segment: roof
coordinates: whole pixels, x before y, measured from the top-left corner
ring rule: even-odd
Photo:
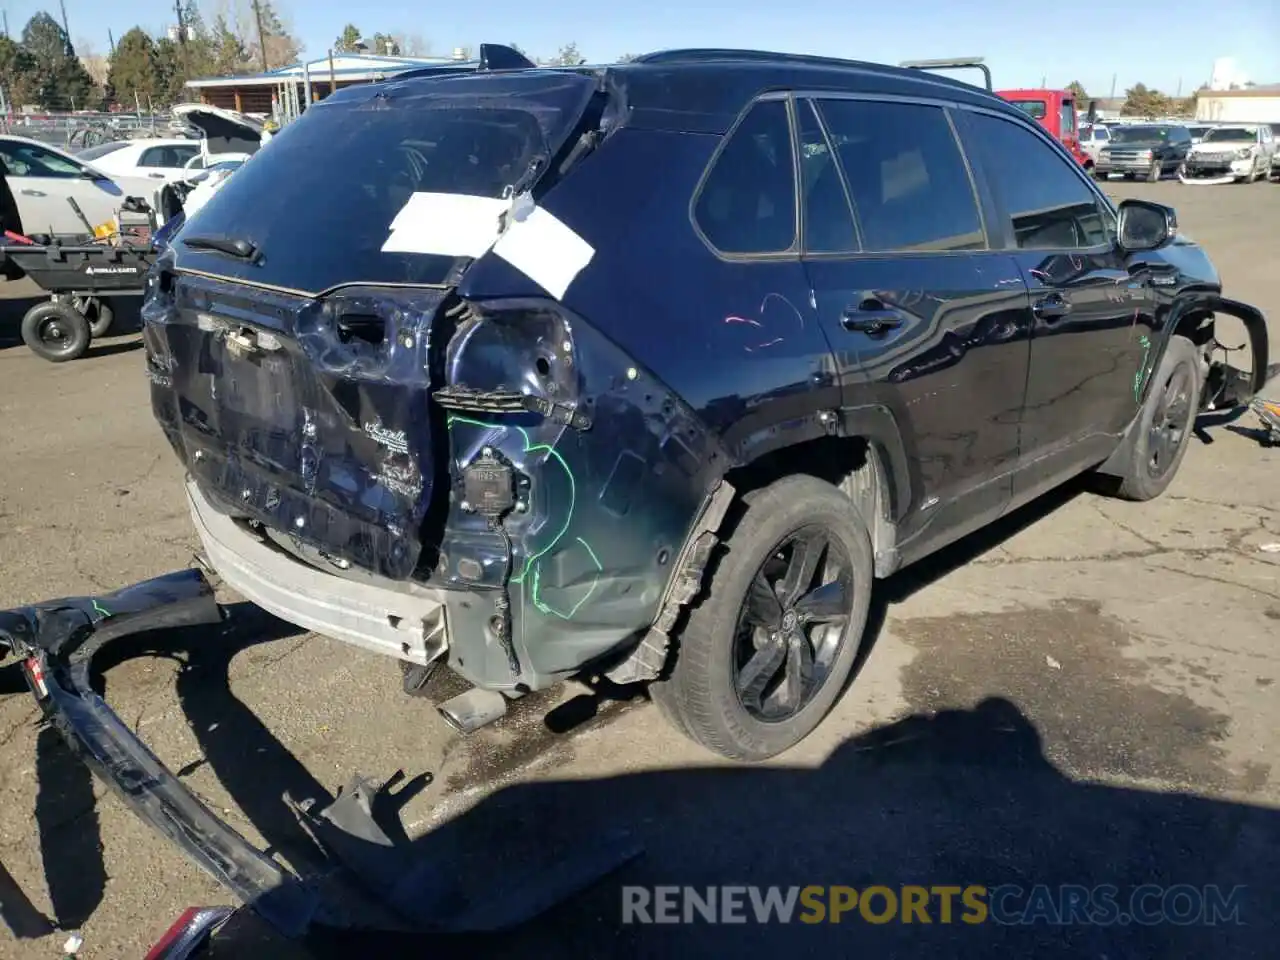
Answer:
[[[774,90],[853,92],[889,95],[936,96],[1023,116],[1012,104],[981,87],[934,71],[867,62],[745,50],[681,50],[639,57],[628,63],[602,68],[626,88],[626,101],[632,110],[627,125],[710,133],[723,133],[751,99]]]
[[[296,63],[261,73],[196,79],[187,81],[186,86],[195,89],[243,86],[265,86],[303,80],[308,70],[313,79],[325,80],[332,74],[336,78],[351,81],[371,80],[418,68],[467,62],[444,57],[395,57],[344,53],[333,55],[331,72],[329,57]]]
[[[1205,90],[1198,93],[1199,98],[1230,98],[1253,97],[1280,97],[1280,82],[1230,90]]]
[[[749,101],[773,91],[852,92],[945,98],[1022,116],[1011,104],[978,86],[929,71],[857,61],[746,50],[671,50],[642,56],[626,63],[569,67],[529,67],[497,68],[490,76],[508,79],[519,74],[538,75],[574,73],[592,78],[594,82],[618,93],[617,102],[625,105],[628,127],[715,134],[725,133]],[[449,77],[453,72],[486,75],[479,63],[454,62],[440,69],[415,71],[403,77],[388,77],[392,93],[427,96],[441,90],[435,84],[469,84],[468,77]],[[342,98],[361,98],[375,94],[359,86],[341,91]],[[481,45],[482,59],[488,45]]]

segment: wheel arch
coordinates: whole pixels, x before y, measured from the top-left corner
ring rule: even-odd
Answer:
[[[1207,350],[1215,335],[1214,319],[1220,313],[1236,317],[1244,324],[1249,337],[1252,366],[1251,375],[1239,374],[1233,377],[1233,369],[1226,365],[1207,362],[1202,372],[1202,385],[1209,385],[1215,376],[1232,391],[1226,398],[1229,403],[1245,403],[1265,385],[1268,370],[1269,340],[1265,316],[1256,307],[1223,297],[1218,289],[1200,288],[1182,292],[1171,306],[1146,363],[1140,372],[1143,379],[1134,418],[1116,450],[1097,470],[1104,475],[1117,476],[1121,465],[1126,462],[1135,441],[1136,429],[1147,401],[1155,371],[1159,369],[1173,336],[1184,336],[1199,348]],[[1198,400],[1199,411],[1204,411],[1208,388]]]

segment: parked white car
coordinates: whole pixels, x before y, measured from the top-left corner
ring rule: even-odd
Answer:
[[[202,144],[196,140],[148,138],[144,139],[114,141],[78,151],[77,157],[112,175],[151,179],[166,182],[183,176],[189,163],[202,154]]]
[[[1183,183],[1229,183],[1233,181],[1249,183],[1269,177],[1272,159],[1277,149],[1277,143],[1269,125],[1265,124],[1220,125],[1208,131],[1201,142],[1192,146],[1179,177]]]
[[[128,196],[139,197],[157,210],[161,182],[152,179],[110,175],[96,166],[50,145],[26,138],[5,135],[0,137],[0,159],[3,163],[5,176],[16,203],[24,230],[29,234],[49,234],[60,239],[83,238],[89,231],[67,199],[74,199],[90,225],[95,227],[112,219]]]
[[[264,141],[264,130],[262,125],[251,118],[237,112],[202,104],[181,104],[171,108],[175,121],[181,122],[200,131],[199,155],[185,163],[187,171],[204,169],[217,163],[233,159],[244,160],[257,151]]]
[[[1111,135],[1108,126],[1100,123],[1081,125],[1079,132],[1079,139],[1082,149],[1092,161],[1096,165],[1100,151],[1111,143]]]
[[[168,223],[181,212],[192,213],[206,202],[221,186],[224,180],[250,158],[272,135],[258,122],[241,114],[206,105],[186,104],[173,107],[174,117],[200,130],[202,134],[200,155],[189,161],[183,175],[173,179],[164,187],[157,208],[162,223]]]

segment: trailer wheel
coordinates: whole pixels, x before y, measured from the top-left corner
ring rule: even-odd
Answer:
[[[27,346],[40,357],[51,362],[63,362],[80,358],[88,350],[91,340],[90,324],[86,317],[69,304],[60,302],[45,302],[32,307],[24,317],[21,326],[22,337]]]
[[[85,315],[89,322],[92,339],[96,339],[105,336],[110,330],[114,321],[114,310],[109,300],[95,297],[89,299],[86,305]]]

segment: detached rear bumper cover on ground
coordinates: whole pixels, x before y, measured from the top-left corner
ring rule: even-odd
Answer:
[[[596,838],[549,870],[505,881],[462,912],[440,908],[456,901],[437,885],[450,871],[421,870],[408,850],[392,843],[371,815],[372,798],[379,790],[356,776],[347,790],[329,803],[289,803],[332,863],[346,866],[349,876],[327,883],[326,890],[342,889],[337,912],[312,884],[283,868],[210,811],[154,755],[91,687],[91,658],[110,640],[153,631],[196,628],[220,623],[224,616],[200,570],[188,570],[145,581],[109,595],[56,600],[0,612],[0,655],[8,650],[21,657],[27,681],[47,718],[91,768],[134,811],[282,935],[296,939],[343,921],[350,900],[375,908],[372,924],[380,929],[468,935],[499,932],[525,922],[633,859],[641,851],[624,832]]]
[[[192,569],[143,582],[110,595],[56,600],[0,613],[0,644],[22,657],[28,683],[47,716],[77,753],[141,817],[287,936],[301,935],[317,907],[314,895],[294,877],[252,845],[205,807],[143,744],[90,686],[90,664],[94,653],[110,640],[160,629],[186,628],[219,623],[223,617],[209,585],[200,572]]]

